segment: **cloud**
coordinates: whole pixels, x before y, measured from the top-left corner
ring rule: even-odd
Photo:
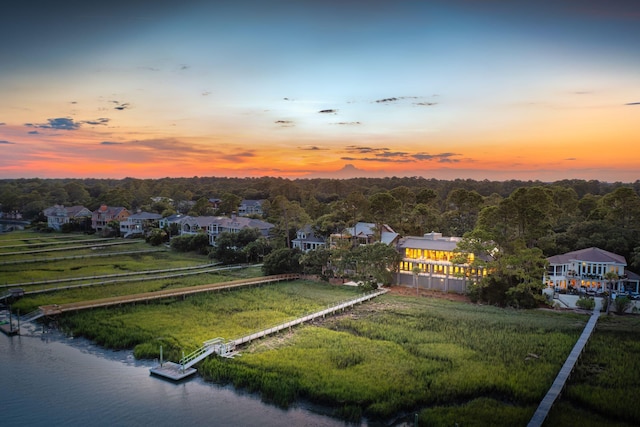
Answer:
[[[337,113],[338,110],[336,109],[325,109],[318,111],[319,113],[326,114],[333,114]]]
[[[435,102],[417,102],[419,103],[414,103],[414,105],[423,106],[432,106],[438,104]]]
[[[358,121],[353,121],[355,122],[337,122],[332,124],[341,125],[351,126],[354,125],[359,125],[362,123]]]
[[[347,156],[341,158],[342,160],[349,161],[383,162],[387,163],[392,162],[399,163],[403,163],[425,161],[434,161],[440,163],[456,163],[460,161],[454,157],[461,155],[456,153],[447,152],[435,154],[423,153],[413,153],[402,151],[392,151],[387,148],[377,148],[365,146],[348,146],[344,148],[348,154],[365,155],[365,157]]]
[[[47,123],[25,123],[23,126],[44,129],[67,130],[77,130],[84,124],[96,126],[99,125],[107,125],[111,119],[105,118],[99,118],[94,120],[74,121],[74,119],[66,117],[67,118],[53,118],[47,119]],[[29,134],[37,134],[37,131],[30,131]]]
[[[80,122],[81,124],[98,125],[105,125],[111,120],[107,118],[99,118],[95,120],[88,120]]]
[[[574,157],[570,158],[566,158],[563,160],[570,161],[575,161],[578,159]]]
[[[99,145],[121,145],[124,143],[109,141],[103,141],[99,143],[101,144]]]
[[[15,143],[8,141],[4,140],[0,140],[0,144],[15,144]]]
[[[317,146],[305,146],[303,147],[299,147],[299,149],[309,151],[316,151],[327,150],[322,148],[321,148]]]
[[[54,118],[50,119],[47,119],[48,123],[35,124],[29,123],[25,123],[25,126],[29,127],[33,127],[46,129],[69,130],[76,130],[80,128],[81,123],[74,122],[73,118]]]
[[[4,122],[0,122],[0,126],[3,126],[7,124]]]
[[[629,103],[625,104],[625,105],[630,106],[640,105],[640,102],[633,102]]]
[[[40,132],[35,130],[33,131],[29,131],[28,134],[35,135],[40,134]]]
[[[241,152],[229,154],[221,156],[223,159],[234,162],[242,162],[246,159],[248,158],[252,158],[256,156],[254,152],[250,151],[243,151],[245,152]]]
[[[392,98],[387,98],[381,99],[374,101],[377,103],[383,103],[394,102],[399,100],[399,98],[395,97],[390,97]]]
[[[460,156],[460,154],[454,153],[450,153],[446,152],[444,153],[435,154],[419,153],[413,154],[412,156],[414,159],[423,161],[425,160],[430,161],[434,160],[441,163],[445,163],[458,162],[459,160],[451,158],[455,156]]]
[[[273,123],[281,125],[281,127],[292,127],[294,126],[294,122],[290,120],[277,120]]]
[[[120,111],[130,108],[130,104],[125,102],[126,103],[122,103],[118,101],[109,101],[112,103],[117,105],[113,108]]]

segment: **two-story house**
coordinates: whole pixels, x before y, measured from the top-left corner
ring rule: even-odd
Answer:
[[[43,213],[47,219],[47,226],[55,230],[60,231],[63,225],[75,222],[79,223],[92,217],[92,212],[83,206],[78,206],[66,207],[62,205],[55,205],[44,210]]]
[[[638,291],[638,284],[637,275],[631,274],[626,269],[627,264],[625,257],[596,247],[591,247],[546,258],[549,264],[544,280],[547,286],[557,290],[595,292],[605,292],[608,286],[607,272],[614,272],[619,279],[612,282],[613,290],[620,291],[627,290]]]
[[[92,228],[97,231],[101,231],[105,229],[108,223],[112,221],[116,221],[120,222],[125,220],[129,217],[130,213],[126,208],[122,207],[110,207],[106,205],[101,205],[98,209],[92,212]]]
[[[265,221],[232,215],[232,217],[215,217],[208,225],[207,230],[209,237],[209,241],[210,245],[215,246],[215,241],[220,234],[225,232],[236,233],[243,229],[250,228],[258,229],[263,237],[268,237],[270,232],[274,225]]]
[[[315,236],[313,229],[310,225],[305,225],[303,228],[297,231],[296,239],[293,239],[291,242],[293,248],[297,248],[304,252],[306,252],[320,248],[326,247],[325,239],[319,236]]]
[[[162,216],[156,213],[142,212],[136,212],[138,213],[132,214],[120,223],[120,233],[125,237],[127,237],[138,234],[143,234],[145,230],[146,230],[158,223]]]
[[[440,233],[432,232],[421,236],[408,236],[400,239],[397,248],[402,258],[399,267],[398,284],[408,286],[452,292],[465,293],[468,282],[476,282],[486,275],[486,270],[470,265],[474,259],[475,254],[467,254],[467,262],[461,264],[452,262],[457,255],[456,250],[460,237],[445,237]]]
[[[379,228],[373,223],[358,222],[352,227],[345,228],[341,233],[332,234],[330,237],[330,247],[334,248],[338,246],[343,242],[348,241],[354,246],[379,242],[390,245],[394,245],[399,238],[399,234],[394,231],[388,224],[382,224]]]
[[[242,200],[238,208],[238,216],[248,216],[252,215],[261,216],[263,215],[263,211],[262,207],[264,200]]]

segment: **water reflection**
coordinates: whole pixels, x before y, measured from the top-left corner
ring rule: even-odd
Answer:
[[[44,331],[32,326],[23,325],[23,335],[10,338],[0,333],[0,348],[2,425],[76,425],[109,426],[186,425],[247,426],[342,426],[351,425],[314,412],[310,408],[296,407],[284,410],[264,404],[256,396],[239,393],[228,387],[221,387],[205,382],[198,377],[176,384],[148,375],[152,362],[136,361],[130,351],[114,351],[104,350],[87,340],[69,338],[56,331]]]

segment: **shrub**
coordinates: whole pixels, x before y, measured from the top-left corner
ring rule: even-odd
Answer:
[[[613,301],[613,307],[616,313],[621,315],[625,313],[631,306],[633,304],[631,300],[626,296],[619,296],[614,300]]]
[[[591,298],[585,297],[580,297],[576,303],[576,307],[582,308],[586,310],[593,310],[595,307],[595,300]]]

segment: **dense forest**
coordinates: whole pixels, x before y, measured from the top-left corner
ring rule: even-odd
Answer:
[[[410,177],[335,179],[313,179],[193,177],[189,178],[137,179],[0,179],[0,203],[3,213],[20,212],[25,219],[38,220],[44,209],[55,204],[83,205],[93,211],[103,204],[166,214],[178,211],[194,215],[231,214],[242,199],[264,199],[264,219],[277,225],[276,231],[294,233],[296,228],[311,223],[319,235],[326,235],[358,221],[388,224],[401,235],[419,235],[432,231],[454,236],[481,231],[489,232],[493,240],[507,242],[518,241],[529,247],[539,248],[547,256],[593,246],[625,256],[631,270],[640,271],[640,180],[630,183],[607,183],[594,180],[566,180],[549,183],[538,181],[441,180]],[[208,202],[211,197],[222,201],[215,212]]]

